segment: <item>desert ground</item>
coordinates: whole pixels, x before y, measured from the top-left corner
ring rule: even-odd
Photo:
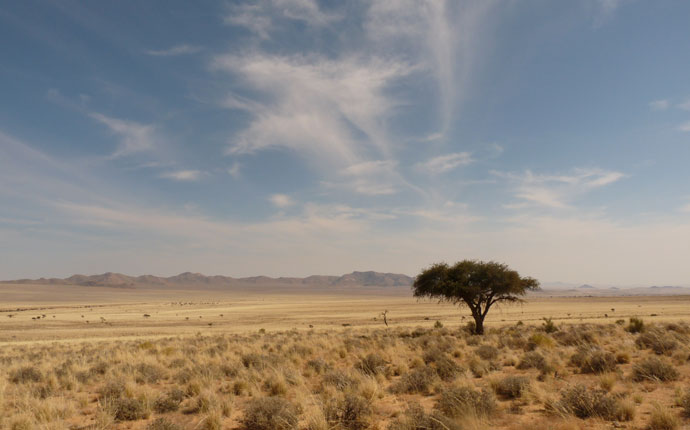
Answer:
[[[125,289],[121,288],[0,284],[0,427],[11,429],[350,429],[585,429],[589,428],[676,429],[690,424],[690,396],[687,391],[690,374],[690,296],[567,297],[543,293],[529,296],[524,303],[493,309],[487,319],[487,335],[475,337],[466,329],[470,313],[453,305],[413,299],[408,288],[278,289],[227,291]],[[387,327],[380,313],[387,311]]]

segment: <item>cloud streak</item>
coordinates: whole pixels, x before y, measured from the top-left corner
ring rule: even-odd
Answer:
[[[575,169],[571,174],[553,175],[540,175],[528,170],[521,174],[508,173],[496,171],[490,172],[495,176],[506,179],[513,185],[515,197],[524,203],[508,204],[507,208],[521,208],[532,205],[555,209],[562,209],[571,208],[570,203],[576,198],[590,191],[613,183],[625,177],[622,172],[591,169]]]

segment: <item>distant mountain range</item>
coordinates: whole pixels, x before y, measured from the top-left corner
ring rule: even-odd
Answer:
[[[2,281],[2,283],[23,284],[56,285],[100,286],[124,288],[134,288],[139,286],[158,287],[204,286],[211,287],[262,285],[267,286],[288,285],[297,286],[332,286],[336,287],[349,286],[400,287],[408,287],[412,285],[414,279],[404,274],[384,273],[371,271],[355,272],[339,276],[312,275],[304,278],[292,277],[284,277],[274,278],[263,276],[237,278],[225,276],[208,276],[198,273],[185,272],[171,277],[160,277],[152,275],[132,276],[110,272],[97,275],[74,275],[64,279],[56,278],[24,279],[9,281]]]

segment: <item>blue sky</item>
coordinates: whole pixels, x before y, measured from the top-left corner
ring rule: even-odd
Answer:
[[[690,284],[690,32],[687,25],[690,3],[683,1],[646,2],[641,0],[523,1],[364,1],[268,0],[261,2],[77,2],[13,1],[0,5],[0,279],[108,272],[170,275],[185,271],[242,276],[257,274],[295,276],[369,270],[415,273],[432,262],[469,258],[498,260],[540,280],[625,285]]]

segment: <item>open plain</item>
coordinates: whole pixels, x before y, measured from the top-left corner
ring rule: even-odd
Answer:
[[[529,428],[572,429],[598,428],[675,429],[687,422],[690,400],[686,388],[690,372],[690,296],[571,297],[545,292],[529,295],[524,303],[494,309],[487,319],[488,334],[472,336],[466,328],[471,318],[465,308],[412,298],[409,288],[262,288],[251,290],[174,290],[43,285],[3,284],[0,314],[0,426],[10,429],[311,429],[525,429]],[[380,313],[387,311],[387,327]]]

